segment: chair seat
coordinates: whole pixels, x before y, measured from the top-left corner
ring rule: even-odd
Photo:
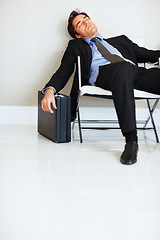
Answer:
[[[86,95],[84,94],[93,95],[97,95],[110,96],[111,98],[112,94],[111,91],[102,89],[102,88],[94,86],[89,85],[85,85],[81,87],[81,96]],[[144,99],[142,98],[155,99],[160,98],[160,95],[153,94],[146,92],[134,89],[134,94],[135,98],[140,98]]]

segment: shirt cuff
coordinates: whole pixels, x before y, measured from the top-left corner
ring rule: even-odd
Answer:
[[[52,88],[55,92],[56,94],[56,89],[54,87],[50,86],[49,87],[42,89],[41,93],[42,91],[42,94],[45,94],[45,92],[48,88]]]

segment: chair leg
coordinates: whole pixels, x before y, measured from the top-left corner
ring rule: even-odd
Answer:
[[[153,113],[156,108],[157,104],[158,104],[160,99],[156,99],[154,103],[152,109],[151,107],[151,112],[153,115]],[[144,126],[143,126],[145,129],[151,117],[150,115],[149,115],[146,121]],[[146,98],[146,100],[147,100],[147,99]]]
[[[147,99],[147,102],[149,111],[152,124],[155,134],[157,144],[158,142],[159,144],[159,140],[156,128],[154,120],[152,115],[153,111],[153,108],[151,109],[149,101],[149,99]],[[155,110],[155,107],[154,108]]]
[[[78,125],[79,129],[80,143],[84,142],[83,141],[82,136],[82,131],[81,126],[80,117],[79,108],[77,109],[78,119]]]
[[[72,124],[72,130],[74,130],[75,123],[75,119],[74,122]]]

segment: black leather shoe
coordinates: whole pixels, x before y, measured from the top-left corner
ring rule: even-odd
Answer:
[[[127,143],[126,142],[125,148],[121,156],[120,161],[123,164],[127,165],[131,165],[137,162],[138,145],[136,142],[132,141]]]

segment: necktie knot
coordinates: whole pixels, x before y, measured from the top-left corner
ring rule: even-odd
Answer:
[[[96,38],[97,37],[91,39],[92,42],[97,42],[99,40]]]

